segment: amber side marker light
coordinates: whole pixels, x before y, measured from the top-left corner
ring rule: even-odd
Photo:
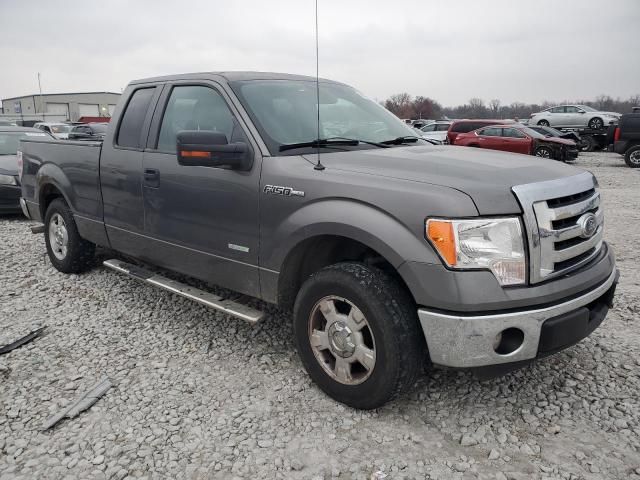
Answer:
[[[181,151],[181,156],[187,158],[211,158],[211,152],[203,151]]]
[[[450,221],[444,221],[431,219],[427,221],[427,237],[438,252],[447,263],[450,266],[455,266],[457,262],[457,256],[453,226]]]

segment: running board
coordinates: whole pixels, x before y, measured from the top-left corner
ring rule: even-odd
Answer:
[[[254,324],[263,319],[264,313],[243,304],[228,300],[212,293],[201,290],[180,282],[169,279],[141,267],[116,259],[112,259],[103,261],[103,265],[111,269],[160,288],[189,299],[211,308],[247,321]]]

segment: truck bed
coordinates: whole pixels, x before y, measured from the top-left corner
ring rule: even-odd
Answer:
[[[43,184],[37,179],[49,176],[63,180],[67,185],[58,185],[59,192],[63,192],[66,201],[75,215],[84,217],[89,221],[93,220],[102,221],[102,204],[99,180],[99,167],[102,142],[83,142],[63,140],[49,140],[45,141],[31,140],[22,140],[20,148],[23,160],[22,194],[33,219],[41,220],[45,212],[40,212],[39,205],[48,192],[41,192],[36,190],[36,185]]]

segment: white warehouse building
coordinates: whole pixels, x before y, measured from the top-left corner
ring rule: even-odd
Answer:
[[[84,93],[36,94],[12,98],[2,99],[2,118],[17,121],[33,120],[46,121],[77,121],[83,117],[108,117],[112,115],[120,95],[119,93],[107,92],[87,92]]]

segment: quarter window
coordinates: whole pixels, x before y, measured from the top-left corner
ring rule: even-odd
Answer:
[[[215,132],[224,134],[230,143],[244,139],[235,119],[221,95],[215,90],[209,87],[201,86],[175,86],[172,91],[163,118],[158,141],[158,150],[165,152],[175,152],[178,132],[183,131],[202,130]]]
[[[156,87],[136,90],[131,97],[124,113],[121,121],[117,138],[117,145],[122,147],[135,148],[142,148],[142,133],[143,125]]]

